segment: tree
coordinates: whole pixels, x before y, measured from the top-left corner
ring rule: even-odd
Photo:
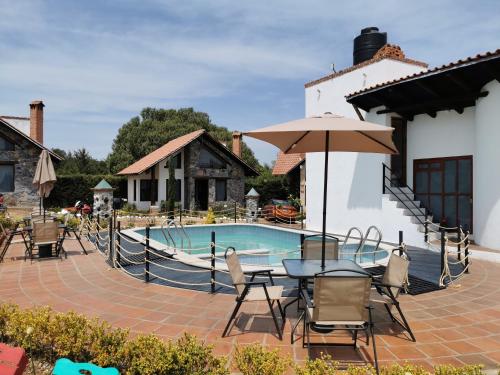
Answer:
[[[272,199],[281,199],[285,200],[290,196],[290,191],[287,179],[285,175],[273,175],[271,166],[265,165],[258,169],[260,175],[255,177],[245,179],[245,192],[247,192],[253,187],[260,195],[260,200],[259,204],[263,205],[267,203]]]
[[[106,161],[98,160],[92,157],[88,151],[84,148],[74,151],[66,151],[59,149],[53,149],[52,151],[63,157],[63,160],[55,164],[56,173],[59,175],[82,174],[94,175],[97,174],[105,174],[109,173]]]
[[[218,126],[212,123],[209,117],[206,113],[194,111],[194,108],[168,109],[144,108],[139,116],[134,117],[120,128],[116,137],[113,142],[112,150],[107,159],[111,173],[116,173],[136,161],[168,142],[178,137],[197,130],[204,129],[213,137],[231,147],[232,141],[232,134],[227,128]],[[245,162],[254,168],[258,168],[259,164],[252,151],[243,142],[242,149],[242,157]]]

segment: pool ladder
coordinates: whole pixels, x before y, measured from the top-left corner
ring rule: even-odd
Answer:
[[[359,235],[360,240],[358,245],[354,252],[354,260],[357,256],[359,261],[361,260],[362,251],[365,246],[367,241],[376,241],[373,252],[373,263],[375,263],[376,257],[376,253],[378,250],[382,237],[382,233],[377,227],[372,225],[367,230],[364,236],[361,230],[357,227],[351,227],[348,232],[342,245],[341,250],[341,254],[342,254],[346,245],[350,238],[353,231],[356,231]],[[376,238],[372,240],[369,239],[370,234],[374,229],[376,233]]]
[[[188,247],[187,252],[191,254],[192,245],[190,239],[184,227],[181,222],[177,224],[174,219],[168,219],[163,221],[161,225],[161,230],[164,237],[166,241],[169,246],[174,248],[174,252],[178,249],[175,241],[171,231],[174,229],[177,234],[180,241],[180,250],[185,251],[184,242],[186,240]]]

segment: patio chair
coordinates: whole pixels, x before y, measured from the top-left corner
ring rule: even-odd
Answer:
[[[237,254],[234,248],[230,247],[225,251],[225,257],[231,278],[237,294],[236,299],[236,305],[226,326],[222,335],[223,338],[228,334],[232,323],[236,316],[243,302],[267,302],[280,340],[282,339],[282,332],[285,322],[285,316],[280,301],[282,297],[283,286],[275,286],[271,274],[271,270],[259,270],[251,271],[251,280],[247,281]],[[269,278],[271,286],[268,286],[266,281],[254,281],[255,277],[260,274],[266,274]],[[276,302],[281,316],[282,323],[282,327],[280,327],[274,310],[274,302]]]
[[[373,286],[376,288],[372,291],[370,299],[372,303],[382,303],[393,321],[399,325],[408,332],[411,337],[412,341],[416,341],[415,337],[401,309],[398,299],[400,292],[404,289],[408,279],[409,260],[397,255],[393,252],[390,257],[388,264],[381,280],[374,279]],[[392,311],[393,306],[398,312],[401,320],[396,318]]]
[[[15,224],[14,228],[10,229],[6,229],[0,222],[0,246],[1,250],[0,255],[0,262],[3,262],[5,256],[11,244],[24,243],[26,250],[28,246],[23,230],[18,229],[20,223]],[[20,235],[23,239],[14,240],[15,235]]]
[[[314,278],[314,289],[313,300],[307,292],[303,294],[306,304],[306,312],[303,337],[303,346],[307,345],[309,356],[312,346],[352,346],[357,350],[357,341],[358,331],[363,331],[366,336],[368,346],[371,338],[374,355],[374,363],[378,375],[378,364],[371,307],[369,301],[372,277],[365,273],[349,270],[335,270],[333,271],[326,271],[316,274]],[[353,343],[311,343],[310,333],[311,329],[316,332],[325,334],[337,331],[349,331],[352,335]]]
[[[314,235],[305,236],[302,245],[302,259],[318,260],[322,259],[322,234],[316,234]],[[338,238],[330,235],[325,235],[326,238],[325,243],[325,259],[330,260],[335,260],[339,259],[339,253]]]
[[[42,223],[34,222],[33,224],[30,245],[27,250],[25,256],[25,261],[28,255],[32,261],[34,255],[33,251],[36,247],[40,253],[40,246],[50,246],[52,251],[53,246],[58,256],[60,252],[61,238],[59,235],[58,223],[54,221],[50,221],[48,222],[40,222]]]

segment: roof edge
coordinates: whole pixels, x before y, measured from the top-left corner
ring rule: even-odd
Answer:
[[[0,117],[0,122],[4,124],[10,129],[19,135],[26,139],[32,143],[36,146],[43,150],[47,150],[51,156],[55,158],[60,161],[64,160],[63,159],[63,158],[42,144],[36,141],[23,132],[18,129],[7,122]]]
[[[426,68],[429,66],[427,63],[416,60],[405,58],[398,58],[391,56],[380,56],[382,57],[373,58],[360,63],[330,74],[321,78],[305,83],[303,87],[308,88],[340,76],[372,64],[380,61],[389,59],[390,60],[411,64],[419,66]]]
[[[394,85],[423,78],[455,69],[500,57],[500,48],[492,52],[490,51],[472,56],[452,62],[434,67],[434,68],[421,72],[416,73],[374,85],[361,90],[356,91],[345,96],[346,100],[348,101],[357,97]]]

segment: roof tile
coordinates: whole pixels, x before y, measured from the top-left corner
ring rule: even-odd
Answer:
[[[156,164],[160,161],[165,159],[179,150],[203,134],[206,130],[198,130],[172,140],[139,160],[117,173],[119,175],[139,174],[143,172]]]
[[[298,165],[305,159],[305,154],[286,154],[280,151],[279,153],[272,172],[273,175],[284,175],[288,173]]]

